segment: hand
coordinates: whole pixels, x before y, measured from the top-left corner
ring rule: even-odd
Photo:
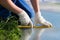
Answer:
[[[36,25],[38,23],[44,25],[48,27],[52,27],[52,24],[48,21],[44,19],[41,15],[41,12],[37,12],[35,15],[35,19]]]
[[[24,11],[22,11],[22,12],[18,14],[19,18],[19,22],[22,23],[20,24],[25,26],[28,25],[33,26],[33,24],[27,13]]]

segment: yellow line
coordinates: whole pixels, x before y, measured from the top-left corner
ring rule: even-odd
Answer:
[[[33,26],[33,28],[51,28],[53,27],[48,27],[43,25],[41,26]],[[31,26],[17,26],[20,28],[31,28]]]

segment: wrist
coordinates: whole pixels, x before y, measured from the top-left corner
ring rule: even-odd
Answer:
[[[22,16],[26,15],[26,12],[24,11],[22,11],[17,14],[18,16]]]
[[[41,12],[39,11],[35,13],[35,16],[41,16]]]

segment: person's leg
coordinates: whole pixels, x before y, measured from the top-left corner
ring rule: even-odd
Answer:
[[[24,1],[26,0],[17,0],[15,4],[19,7],[26,11],[30,18],[32,18],[34,15],[34,10]]]

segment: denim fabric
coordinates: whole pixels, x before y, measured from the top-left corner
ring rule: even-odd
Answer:
[[[30,18],[32,18],[34,16],[34,12],[32,8],[24,1],[26,0],[12,0],[16,5],[26,11]],[[7,18],[10,14],[11,16],[11,12],[0,5],[0,17]]]

